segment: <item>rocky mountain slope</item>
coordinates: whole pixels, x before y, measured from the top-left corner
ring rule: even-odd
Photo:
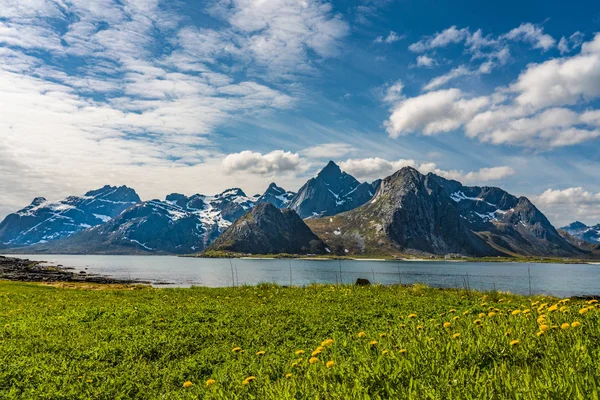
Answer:
[[[30,205],[6,217],[0,224],[0,247],[22,247],[67,237],[82,230],[105,223],[116,216],[129,207],[141,201],[139,197],[134,190],[125,186],[118,187],[106,186],[100,189],[91,191],[82,196],[70,196],[56,203],[49,202],[43,197],[35,198]]]
[[[318,173],[317,176],[311,179],[302,186],[289,205],[290,208],[296,211],[301,218],[315,218],[332,215],[351,210],[364,204],[372,198],[376,191],[380,181],[370,183],[361,183],[350,175],[344,172],[331,160],[325,168]]]
[[[331,217],[306,221],[309,226],[335,253],[366,254],[414,253],[443,255],[448,254],[459,254],[469,256],[490,256],[509,255],[583,257],[588,254],[564,239],[537,208],[525,197],[518,198],[498,188],[488,187],[466,187],[456,181],[448,180],[433,174],[424,175],[407,166],[384,180],[372,200],[357,209]]]
[[[571,235],[585,242],[598,245],[600,242],[600,224],[593,226],[588,226],[578,221],[564,227],[560,228],[560,230],[566,232]]]
[[[188,254],[202,251],[220,235],[225,229],[255,206],[261,197],[248,197],[240,188],[232,188],[214,196],[194,195],[189,197],[175,193],[168,195],[164,201],[156,199],[139,203],[129,208],[114,218],[101,225],[90,228],[65,239],[38,244],[22,249],[22,251],[40,253],[81,253],[116,254],[161,253]]]
[[[276,254],[280,253],[297,254],[322,254],[326,252],[325,245],[308,227],[295,211],[288,209],[280,210],[270,203],[263,203],[258,205],[228,228],[206,251],[227,251],[239,253],[264,254]]]
[[[258,204],[265,203],[269,203],[273,204],[276,208],[287,208],[293,198],[296,194],[293,192],[288,191],[278,186],[274,183],[271,183],[267,189],[264,194],[259,197],[256,202]]]

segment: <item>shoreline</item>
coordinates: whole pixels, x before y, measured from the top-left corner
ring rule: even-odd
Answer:
[[[74,268],[58,266],[44,265],[48,262],[11,257],[0,256],[0,280],[22,282],[61,283],[80,283],[103,284],[140,285],[147,285],[151,282],[143,281],[117,279],[94,274],[89,274],[84,271],[78,271]]]

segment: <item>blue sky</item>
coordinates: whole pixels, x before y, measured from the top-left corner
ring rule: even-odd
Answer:
[[[362,181],[385,177],[406,164],[469,184],[501,186],[515,194],[529,196],[558,226],[576,219],[589,223],[600,223],[600,39],[600,5],[591,1],[554,2],[408,1],[232,0],[186,1],[128,0],[0,0],[0,198],[0,217],[23,206],[38,194],[54,199],[111,183],[133,186],[144,199],[161,198],[171,192],[212,194],[236,185],[250,194],[264,191],[271,180],[294,191],[331,158]]]

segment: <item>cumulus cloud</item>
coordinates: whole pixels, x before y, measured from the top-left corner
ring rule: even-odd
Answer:
[[[498,87],[494,93],[487,96],[474,97],[456,89],[438,90],[412,97],[395,97],[390,117],[385,123],[391,138],[416,132],[426,135],[430,135],[464,128],[466,136],[485,142],[501,145],[514,145],[530,147],[544,150],[558,147],[569,146],[600,138],[599,111],[592,109],[581,112],[571,108],[600,98],[600,33],[593,40],[582,44],[580,53],[569,57],[553,59],[537,64],[529,64],[513,83],[506,87]],[[434,89],[459,76],[474,73],[465,67],[459,67],[448,74],[434,79],[425,87],[426,91]]]
[[[390,44],[406,38],[406,36],[404,35],[399,35],[395,32],[394,31],[390,31],[390,32],[387,36],[387,37],[380,36],[375,39],[375,43],[383,43]]]
[[[554,222],[559,226],[563,226],[575,221],[575,219],[580,220],[590,225],[600,223],[600,193],[593,193],[581,187],[573,187],[561,190],[557,189],[548,189],[540,195],[533,198],[537,206]]]
[[[353,159],[349,159],[340,163],[341,169],[360,179],[372,179],[384,178],[405,167],[412,167],[424,174],[433,173],[448,179],[458,180],[463,183],[468,184],[500,180],[515,174],[517,172],[512,168],[507,166],[503,166],[488,168],[483,168],[477,171],[467,172],[456,170],[445,170],[438,167],[437,164],[431,162],[419,163],[411,159],[401,159],[392,161],[376,157],[375,158]]]
[[[417,66],[420,67],[431,68],[438,64],[437,63],[435,59],[426,55],[422,55],[417,57]]]
[[[408,98],[402,100],[396,104],[386,125],[389,134],[393,138],[415,132],[421,132],[425,135],[432,135],[451,131],[457,129],[475,116],[477,112],[489,104],[489,99],[485,97],[468,98],[458,89],[449,89],[430,92],[416,97]]]
[[[300,166],[302,161],[298,153],[287,152],[280,150],[273,151],[264,155],[260,153],[246,150],[242,152],[228,155],[223,159],[222,164],[225,173],[230,174],[240,172],[263,175],[283,172],[296,171]]]
[[[524,23],[502,36],[509,40],[518,40],[530,43],[532,44],[534,48],[539,48],[546,51],[553,47],[557,41],[551,36],[544,33],[542,28],[531,23]]]

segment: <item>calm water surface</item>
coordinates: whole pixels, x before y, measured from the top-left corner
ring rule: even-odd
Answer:
[[[471,289],[509,291],[515,293],[528,294],[530,280],[532,292],[559,296],[600,295],[600,265],[500,263],[433,262],[423,261],[400,262],[394,261],[282,260],[260,259],[207,259],[166,256],[113,256],[91,255],[20,255],[19,257],[62,265],[91,273],[117,278],[150,281],[156,286],[170,285],[180,287],[199,286],[220,287],[236,285],[254,285],[262,282],[277,283],[283,285],[305,285],[313,283],[353,283],[359,276],[381,284],[397,284],[424,283],[430,286],[464,288],[467,281]]]

